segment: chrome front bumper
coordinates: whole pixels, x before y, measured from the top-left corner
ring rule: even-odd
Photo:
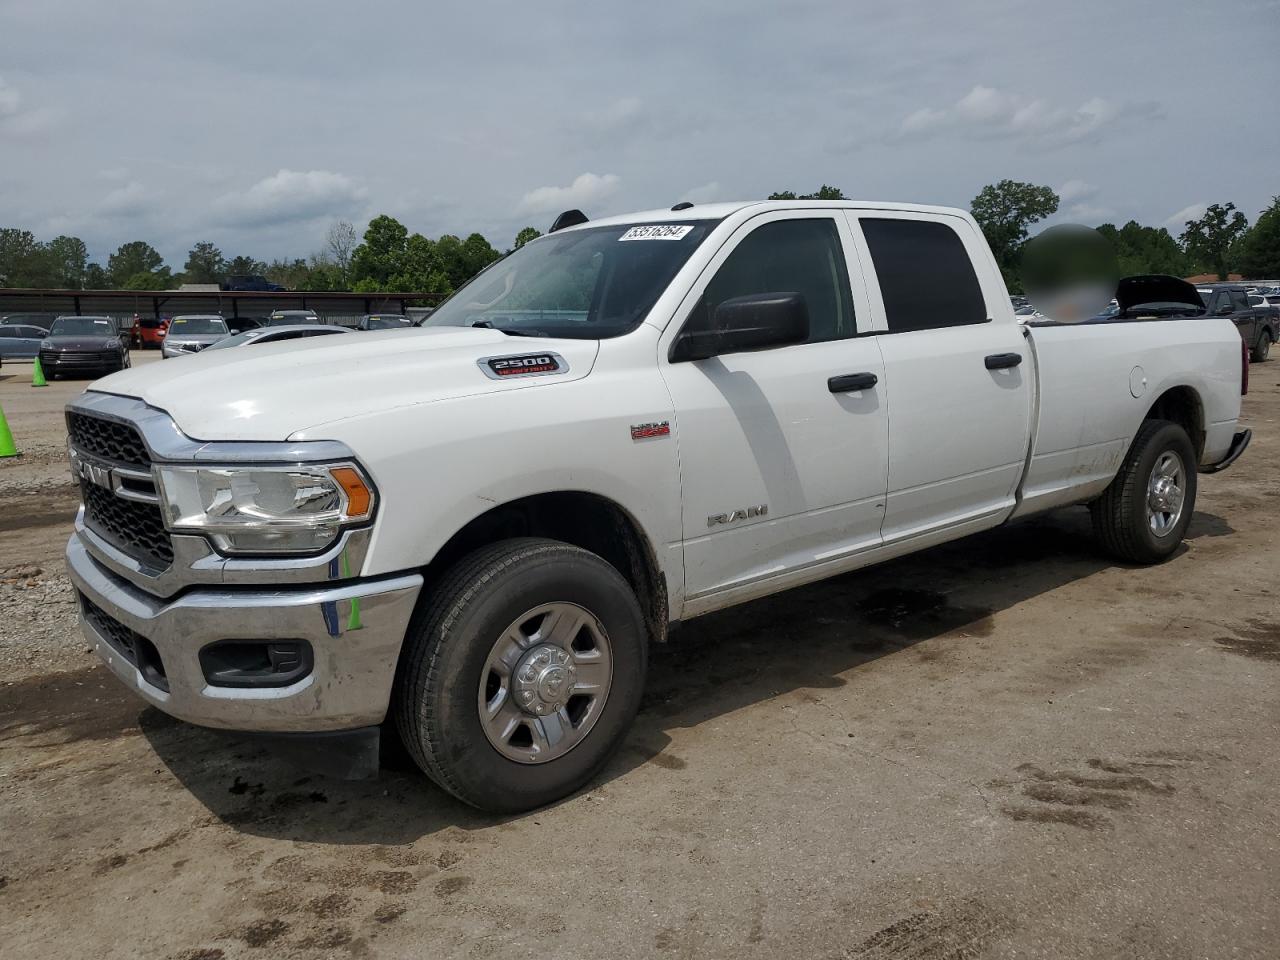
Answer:
[[[385,717],[400,649],[423,581],[419,573],[321,586],[246,588],[196,587],[168,601],[142,591],[92,558],[77,532],[68,542],[66,556],[70,576],[77,590],[117,621],[153,643],[162,661],[169,690],[154,685],[81,614],[82,629],[106,665],[127,685],[152,705],[177,718],[205,726],[259,732],[290,732],[343,730],[380,723]],[[199,662],[199,650],[218,640],[306,640],[312,645],[313,671],[288,687],[211,687]]]

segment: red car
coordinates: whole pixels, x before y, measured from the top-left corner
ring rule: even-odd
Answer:
[[[159,319],[151,318],[139,318],[135,328],[136,334],[135,342],[138,347],[145,349],[159,349],[166,334],[169,321],[168,317]]]

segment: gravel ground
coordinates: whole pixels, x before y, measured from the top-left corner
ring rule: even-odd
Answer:
[[[0,954],[37,960],[72,957],[219,960],[268,957],[791,957],[935,960],[967,958],[1276,958],[1280,939],[1280,608],[1277,604],[1280,468],[1280,361],[1255,367],[1244,413],[1255,443],[1231,471],[1204,479],[1185,549],[1159,568],[1121,568],[1098,555],[1083,509],[1068,510],[695,621],[654,654],[642,712],[624,749],[590,790],[531,815],[493,819],[457,805],[413,770],[392,763],[378,780],[350,784],[315,775],[259,743],[180,724],[144,706],[83,654],[58,564],[75,506],[61,463],[60,404],[81,385],[57,383],[40,392],[0,372],[0,402],[29,457],[0,464],[0,835]]]

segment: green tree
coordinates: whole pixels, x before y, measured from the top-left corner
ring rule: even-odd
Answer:
[[[205,241],[196,243],[189,253],[183,272],[184,282],[198,284],[209,284],[221,282],[227,274],[227,262],[218,248],[213,243]]]
[[[371,220],[365,232],[362,243],[355,247],[351,255],[351,276],[354,282],[369,281],[378,285],[375,289],[380,289],[393,277],[402,273],[407,245],[408,231],[398,220],[386,215],[379,215]]]
[[[88,257],[85,243],[79,238],[62,235],[49,242],[47,246],[47,256],[52,283],[56,287],[71,289],[79,289],[84,288]]]
[[[1059,198],[1050,187],[1004,179],[993,185],[985,185],[971,203],[971,212],[987,240],[1010,288],[1021,286],[1017,282],[1017,267],[1022,247],[1027,240],[1029,226],[1058,211]]]
[[[1217,274],[1219,280],[1226,280],[1228,276],[1230,255],[1233,245],[1248,229],[1248,220],[1231,202],[1224,205],[1215,203],[1209,206],[1200,219],[1186,221],[1184,230],[1180,238],[1187,253],[1197,264],[1207,267]]]
[[[140,240],[123,244],[108,258],[107,273],[111,286],[121,289],[162,289],[171,282],[171,271],[164,265],[162,256],[148,243]],[[141,277],[149,277],[141,287],[133,283]]]
[[[85,271],[84,282],[84,289],[96,290],[106,289],[110,286],[107,274],[103,267],[97,263],[89,263]]]
[[[541,232],[531,226],[527,226],[519,231],[515,238],[513,249],[519,249],[527,243],[541,236]]]
[[[815,193],[798,195],[792,191],[782,191],[771,194],[767,199],[772,200],[841,200],[848,199],[838,187],[834,187],[823,184]]]
[[[480,233],[473,233],[462,243],[463,263],[467,272],[464,282],[477,274],[492,263],[501,258],[502,254],[495,250],[487,240]]]
[[[227,261],[225,272],[227,276],[244,275],[265,275],[267,271],[267,264],[254,258],[245,256],[237,256]]]
[[[15,287],[40,286],[34,281],[42,271],[42,246],[31,232],[16,228],[2,228],[0,232],[0,286]]]
[[[462,241],[456,236],[447,234],[440,237],[435,244],[435,252],[441,268],[448,280],[450,290],[458,288],[472,275],[468,269]]]
[[[1253,227],[1241,238],[1238,249],[1237,266],[1244,276],[1255,279],[1267,279],[1280,278],[1280,196],[1274,196],[1271,205],[1260,214]]]
[[[1098,232],[1110,241],[1115,251],[1121,276],[1132,276],[1144,274],[1159,274],[1175,276],[1186,276],[1191,270],[1191,265],[1185,253],[1167,229],[1147,227],[1131,220],[1118,229],[1108,222],[1097,227]]]

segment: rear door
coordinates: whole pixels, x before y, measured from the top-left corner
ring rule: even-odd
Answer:
[[[869,336],[869,312],[862,282],[850,283],[849,226],[839,210],[776,211],[751,218],[726,242],[687,295],[661,341],[659,363],[674,405],[680,462],[687,600],[694,602],[732,588],[746,588],[779,575],[836,560],[879,543],[885,481],[887,430],[884,371],[876,338]],[[809,308],[810,336],[807,342],[684,362],[669,361],[669,348],[687,322],[700,322],[725,299],[768,292],[800,292]]]
[[[980,235],[968,220],[943,214],[868,211],[849,214],[866,264],[870,300],[883,332],[878,336],[887,379],[890,429],[887,504],[882,532],[885,543],[968,522],[974,529],[999,523],[1010,513],[1027,454],[1032,400],[1032,361],[1020,325],[1012,319],[1006,291]]]

